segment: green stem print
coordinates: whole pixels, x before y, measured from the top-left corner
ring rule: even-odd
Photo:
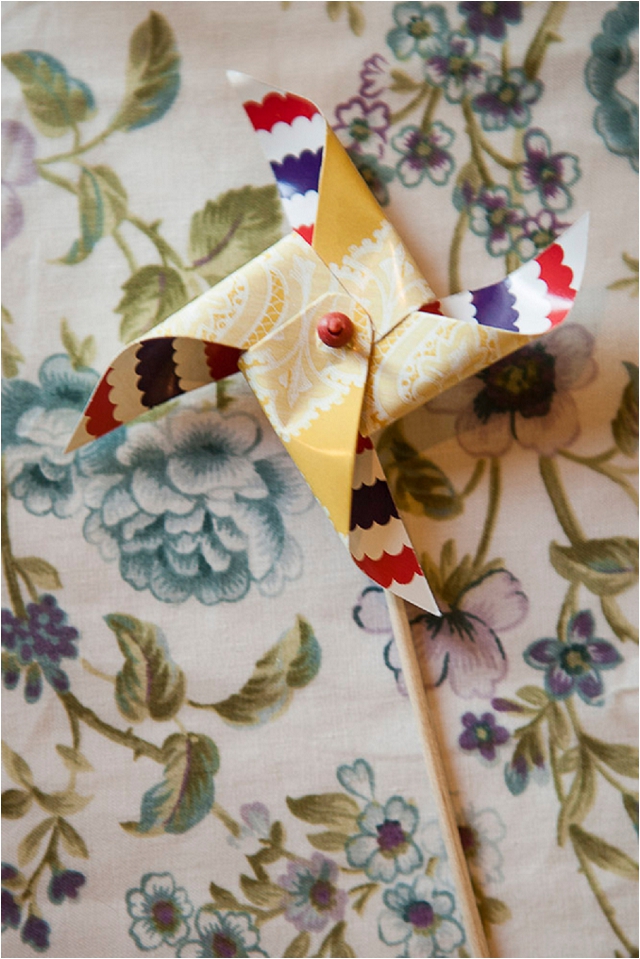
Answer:
[[[83,142],[82,123],[96,114],[94,96],[86,84],[69,76],[63,65],[52,57],[31,51],[5,54],[2,61],[20,82],[25,101],[39,132],[47,136],[71,135],[72,147],[35,160],[39,177],[77,198],[80,236],[58,263],[73,267],[94,253],[100,242],[110,237],[124,257],[130,276],[123,285],[124,295],[114,309],[121,315],[120,336],[125,343],[140,336],[173,312],[274,243],[281,234],[282,214],[275,187],[249,187],[228,191],[192,216],[189,253],[185,258],[161,235],[161,221],[147,222],[131,209],[127,190],[114,169],[88,158],[111,138],[126,135],[165,116],[178,94],[180,83],[180,60],[171,27],[162,15],[154,12],[135,30],[131,40],[124,96],[121,106],[102,132]],[[136,234],[152,244],[142,265],[138,264]],[[77,176],[62,175],[71,167],[77,169]]]
[[[147,758],[163,767],[162,780],[142,796],[140,820],[120,823],[125,830],[137,836],[183,833],[195,827],[211,812],[233,835],[239,835],[240,826],[215,800],[215,777],[221,764],[218,748],[209,736],[190,730],[179,714],[190,706],[215,712],[225,722],[239,729],[272,721],[289,707],[294,695],[310,683],[320,668],[321,650],[310,625],[301,615],[257,664],[253,675],[238,693],[219,703],[203,704],[188,700],[186,675],[171,658],[164,637],[156,626],[119,613],[104,617],[122,652],[123,666],[114,678],[83,659],[84,668],[112,685],[116,706],[129,726],[123,729],[105,720],[71,691],[69,678],[59,665],[63,657],[75,658],[77,633],[52,595],[40,592],[62,588],[56,569],[43,558],[16,556],[9,531],[9,492],[3,464],[2,491],[3,568],[12,610],[3,610],[3,681],[10,690],[18,685],[24,672],[24,694],[28,703],[39,699],[46,683],[56,695],[68,719],[72,744],[55,747],[69,771],[67,788],[50,794],[37,784],[26,760],[3,743],[3,761],[6,771],[19,788],[5,790],[2,796],[2,816],[20,820],[36,804],[46,816],[21,839],[16,854],[18,868],[8,867],[7,884],[17,916],[27,912],[24,936],[37,935],[47,944],[50,928],[40,911],[39,892],[44,874],[50,875],[46,895],[55,904],[76,896],[86,879],[84,874],[63,864],[64,855],[89,859],[89,848],[68,818],[83,809],[93,798],[76,792],[77,775],[89,775],[93,769],[81,752],[84,727],[131,752],[134,759]],[[130,726],[148,718],[158,722],[173,722],[178,728],[158,744],[135,734]],[[46,847],[30,876],[27,869],[48,836]],[[276,916],[278,912],[260,913],[261,922]],[[24,601],[21,579],[32,602]],[[48,646],[35,645],[46,633]]]

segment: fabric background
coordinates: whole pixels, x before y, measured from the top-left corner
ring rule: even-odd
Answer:
[[[409,611],[434,711],[483,917],[495,956],[636,955],[637,705],[637,555],[634,475],[637,446],[637,3],[3,3],[3,371],[4,679],[3,923],[5,955],[99,956],[164,955],[419,956],[468,954],[382,595],[353,565],[241,379],[195,396],[82,458],[62,453],[96,377],[129,339],[271,243],[282,231],[268,166],[224,76],[230,67],[315,100],[352,153],[438,296],[494,282],[545,243],[542,234],[591,211],[590,248],[584,283],[569,325],[535,351],[414,413],[379,439],[391,481],[445,615],[440,621]],[[172,462],[192,476],[203,436],[213,452],[209,470],[238,478],[233,504],[211,506],[242,569],[236,595],[220,573],[220,602],[209,605],[183,594],[173,567],[152,578],[148,559],[161,541],[177,550],[181,530],[161,481]],[[126,523],[151,518],[156,539],[128,561]],[[457,83],[459,60],[481,65]],[[242,219],[259,201],[263,222]],[[237,242],[228,238],[229,223],[240,216]],[[423,153],[410,146],[422,122]],[[260,491],[247,507],[243,482]],[[214,254],[194,268],[207,242]]]

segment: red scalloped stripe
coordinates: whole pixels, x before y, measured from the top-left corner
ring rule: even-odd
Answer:
[[[356,450],[356,454],[359,454],[367,450],[373,449],[373,444],[370,438],[362,435],[358,433]]]
[[[565,318],[571,307],[576,296],[576,290],[571,287],[573,279],[573,273],[570,267],[563,263],[564,250],[560,244],[554,243],[536,258],[541,270],[540,277],[546,283],[552,306],[548,316],[552,326],[556,326]]]
[[[294,232],[298,233],[309,245],[312,245],[314,229],[314,224],[309,225],[302,225],[295,228]]]
[[[255,130],[263,130],[270,131],[277,122],[284,122],[289,124],[299,116],[311,118],[319,112],[316,106],[309,101],[290,93],[283,95],[276,92],[269,92],[261,103],[254,101],[248,101],[243,104],[245,110]]]
[[[435,314],[442,315],[441,302],[437,299],[423,304],[418,308],[418,311],[422,312]]]
[[[357,566],[374,581],[385,588],[389,588],[393,582],[404,585],[409,584],[415,575],[424,576],[418,561],[415,552],[411,546],[405,545],[401,553],[394,555],[390,555],[384,552],[380,558],[376,560],[366,556],[359,560],[352,556]]]
[[[239,349],[215,343],[205,343],[204,349],[207,365],[213,380],[217,381],[238,372],[238,360],[244,351]]]
[[[107,378],[113,370],[111,366],[104,375],[90,400],[85,412],[86,420],[85,427],[87,432],[94,437],[99,437],[122,425],[114,416],[115,406],[109,399],[111,388]]]

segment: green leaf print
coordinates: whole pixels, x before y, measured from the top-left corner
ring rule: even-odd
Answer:
[[[303,617],[297,616],[296,622],[266,654],[258,661],[251,677],[238,693],[210,707],[229,723],[236,725],[251,726],[260,725],[282,713],[290,704],[294,690],[306,687],[317,674],[321,660],[321,649],[310,625]]]
[[[569,547],[561,546],[554,542],[550,544],[550,556],[553,566],[560,575],[572,582],[579,581],[592,593],[603,596],[618,594],[636,583],[638,576],[638,541],[627,537],[615,536],[607,539],[594,539]]]
[[[106,166],[84,167],[82,170],[78,186],[78,197],[81,237],[73,245],[61,262],[72,265],[80,262],[88,256],[101,238],[112,233],[122,221],[127,212],[127,194],[115,172]]]
[[[193,733],[177,733],[168,737],[162,748],[165,765],[164,779],[145,793],[142,799],[140,821],[122,823],[123,828],[128,832],[139,835],[182,834],[195,826],[209,813],[214,800],[214,786],[213,779],[219,767],[219,754],[215,743],[205,735]]]
[[[122,315],[120,330],[120,338],[126,343],[142,335],[168,316],[182,307],[190,298],[179,273],[170,267],[155,265],[147,265],[137,270],[123,286],[124,294],[115,310]]]
[[[165,17],[152,10],[147,19],[134,30],[130,42],[126,81],[126,91],[124,101],[111,126],[128,132],[159,120],[171,106],[178,94],[180,83],[179,67],[180,61],[173,32]]]
[[[105,617],[106,623],[116,636],[120,648],[125,658],[125,663],[116,678],[115,693],[116,703],[123,716],[134,723],[149,717],[157,721],[165,721],[174,717],[181,708],[185,695],[185,678],[181,669],[171,660],[164,636],[156,626],[126,615],[112,614]]]
[[[94,96],[88,86],[80,80],[70,77],[62,63],[50,55],[35,50],[4,54],[1,61],[20,82],[27,107],[37,127],[47,137],[58,137],[75,128],[77,124],[90,118],[95,112]]]
[[[208,201],[203,210],[196,212],[192,217],[190,235],[190,256],[194,266],[207,282],[213,285],[240,267],[277,241],[281,235],[282,213],[275,185],[260,187],[246,186],[240,189],[227,191],[215,200]]]

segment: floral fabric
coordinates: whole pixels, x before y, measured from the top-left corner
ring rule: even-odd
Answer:
[[[637,3],[146,3],[133,4],[4,3],[2,144],[3,347],[2,500],[3,540],[2,678],[4,687],[2,925],[5,956],[467,956],[468,946],[382,591],[355,568],[243,382],[238,376],[173,402],[74,454],[64,449],[99,375],[120,348],[264,249],[287,230],[266,164],[224,79],[229,66],[316,100],[438,295],[486,286],[533,257],[585,211],[591,211],[589,262],[571,322],[432,401],[378,436],[379,453],[443,615],[407,610],[440,735],[470,874],[493,956],[635,956],[637,857],[637,387]]]

